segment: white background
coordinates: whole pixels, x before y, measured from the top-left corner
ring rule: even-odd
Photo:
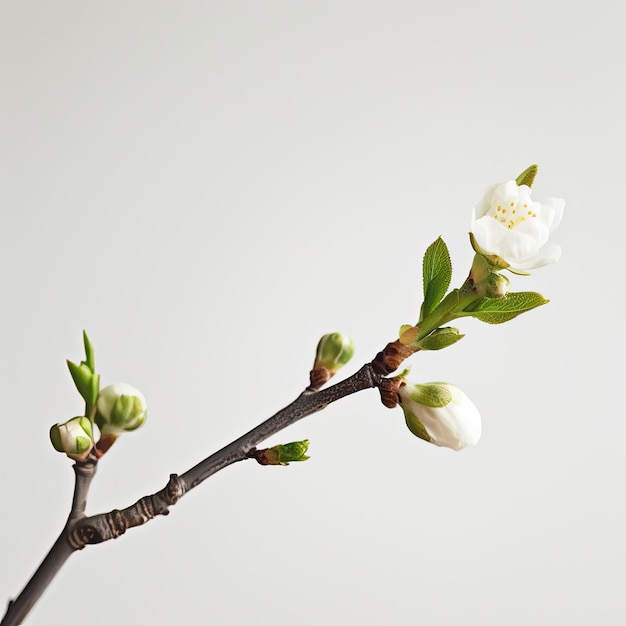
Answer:
[[[90,514],[130,505],[284,406],[305,387],[318,336],[338,329],[352,336],[357,346],[352,372],[396,336],[400,324],[416,321],[421,301],[421,256],[439,234],[450,246],[458,286],[466,276],[473,255],[467,237],[471,208],[489,184],[513,178],[534,161],[541,166],[532,197],[562,196],[567,202],[564,220],[553,239],[564,247],[562,261],[526,277],[512,277],[513,290],[540,290],[552,303],[500,327],[459,320],[465,339],[447,351],[417,355],[412,361],[415,381],[448,380],[461,386],[481,409],[484,435],[477,447],[457,453],[423,443],[406,430],[401,410],[387,411],[371,389],[297,424],[269,443],[310,438],[310,462],[268,469],[247,461],[227,469],[184,498],[169,514],[119,539],[73,555],[29,617],[28,624],[277,624],[473,624],[624,623],[624,482],[623,235],[625,148],[624,36],[620,3],[405,1],[5,1],[0,2],[0,264],[2,272],[0,342],[1,597],[15,597],[53,542],[67,515],[72,488],[71,462],[51,449],[48,428],[82,411],[63,360],[82,357],[81,330],[89,330],[104,385],[121,380],[137,385],[149,399],[149,419],[142,430],[124,437],[101,462],[87,509]]]

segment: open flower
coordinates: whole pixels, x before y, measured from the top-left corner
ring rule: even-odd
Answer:
[[[482,429],[481,417],[475,405],[458,387],[449,383],[435,382],[423,384],[403,384],[398,393],[408,428],[417,436],[436,445],[458,450],[470,445],[475,445],[480,438]]]
[[[558,245],[548,243],[549,234],[557,227],[561,220],[565,201],[558,198],[550,198],[542,204],[531,200],[530,196],[531,190],[527,185],[518,185],[514,180],[491,186],[473,211],[471,240],[476,252],[488,258],[495,267],[502,269],[506,268],[515,273],[526,274],[531,270],[558,261],[562,250]]]

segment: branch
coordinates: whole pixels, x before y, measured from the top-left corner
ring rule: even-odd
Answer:
[[[27,615],[69,557],[77,549],[68,542],[69,532],[76,523],[85,516],[85,510],[88,492],[97,468],[97,459],[90,457],[87,461],[74,464],[75,480],[74,491],[71,510],[66,523],[59,536],[39,567],[16,599],[9,602],[5,616],[0,624],[0,626],[15,626],[22,623]]]
[[[323,409],[334,401],[365,389],[377,386],[380,382],[380,377],[375,374],[371,365],[367,364],[349,378],[321,391],[307,389],[296,400],[256,427],[179,476],[172,474],[166,486],[158,492],[142,498],[134,504],[122,510],[115,509],[109,512],[80,519],[73,528],[69,538],[75,549],[82,549],[85,545],[99,543],[119,537],[129,529],[143,524],[159,515],[167,515],[170,507],[176,503],[181,497],[215,473],[236,462],[250,458],[250,454],[258,444],[301,419]]]
[[[97,467],[97,460],[95,456],[74,465],[76,477],[72,508],[66,524],[52,548],[31,579],[16,599],[10,602],[0,626],[15,626],[21,623],[71,554],[89,544],[95,544],[116,538],[125,533],[127,529],[141,525],[159,515],[166,515],[171,507],[186,493],[220,470],[234,463],[248,458],[258,444],[301,419],[323,409],[333,402],[362,390],[379,386],[383,375],[394,370],[393,359],[388,363],[384,354],[389,348],[394,356],[397,351],[393,342],[371,362],[347,379],[320,391],[310,386],[293,402],[259,425],[179,476],[172,474],[166,486],[158,492],[144,497],[129,507],[87,517],[84,512],[89,488]]]

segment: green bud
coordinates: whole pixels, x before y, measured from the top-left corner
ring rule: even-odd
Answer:
[[[254,457],[261,465],[287,465],[291,462],[305,461],[310,458],[306,454],[309,444],[309,440],[305,440],[284,444],[280,444],[267,449],[254,451]]]
[[[485,296],[493,298],[500,298],[506,296],[509,291],[510,285],[509,278],[496,272],[492,272],[488,277],[484,286],[485,290]]]
[[[318,343],[317,347],[314,367],[324,367],[334,374],[345,365],[348,363],[354,354],[354,343],[350,338],[343,334],[338,332],[334,332],[323,336]]]
[[[89,454],[93,446],[93,438],[92,425],[90,420],[83,416],[77,416],[62,424],[56,424],[50,428],[50,439],[55,449],[60,452],[64,452],[67,456],[75,460],[80,461],[84,460]]]
[[[500,298],[506,296],[509,290],[510,282],[508,278],[497,271],[500,267],[494,266],[490,258],[477,253],[474,258],[469,277],[472,282],[474,291],[478,295],[493,298]]]
[[[461,340],[465,335],[459,333],[458,328],[448,327],[444,327],[437,329],[418,342],[420,349],[425,350],[439,350],[452,345]]]
[[[147,416],[146,402],[144,396],[136,388],[124,383],[118,383],[108,386],[101,390],[97,400],[95,420],[103,435],[116,435],[122,432],[135,430],[143,424]]]

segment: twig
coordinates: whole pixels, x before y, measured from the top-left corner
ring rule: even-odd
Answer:
[[[83,462],[77,462],[74,467],[76,477],[72,508],[66,524],[52,548],[27,584],[15,600],[10,602],[0,626],[17,626],[21,623],[71,554],[89,544],[99,543],[116,538],[125,533],[127,529],[141,525],[159,515],[166,515],[171,507],[186,493],[220,470],[236,462],[250,458],[249,454],[258,444],[299,420],[321,410],[337,400],[362,390],[379,386],[383,375],[396,369],[395,360],[386,361],[385,352],[396,355],[395,342],[379,353],[373,362],[365,365],[349,378],[325,389],[318,391],[310,387],[293,402],[259,425],[179,476],[172,474],[166,486],[158,492],[144,497],[129,507],[87,517],[85,511],[89,487],[96,471],[97,461],[96,455]]]

